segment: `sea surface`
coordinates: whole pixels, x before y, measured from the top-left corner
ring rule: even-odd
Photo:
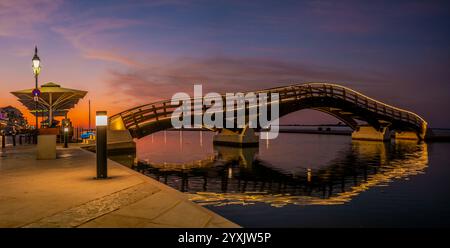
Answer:
[[[388,143],[361,141],[352,141],[349,136],[290,133],[281,133],[276,140],[260,140],[259,147],[247,148],[236,148],[212,145],[213,133],[204,131],[162,131],[138,140],[136,154],[117,155],[110,157],[140,172],[187,194],[191,200],[245,227],[450,227],[450,143],[440,143],[394,142]]]

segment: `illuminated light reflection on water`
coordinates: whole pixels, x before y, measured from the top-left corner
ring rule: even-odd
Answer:
[[[414,210],[409,220],[419,219],[417,223],[426,223],[431,226],[441,226],[432,219],[426,221],[416,215],[421,208],[432,207],[421,203],[420,198],[415,192],[421,192],[425,188],[414,188],[413,182],[422,174],[426,179],[429,168],[429,156],[430,145],[439,148],[448,144],[428,145],[424,143],[410,142],[383,143],[375,142],[351,141],[349,136],[334,136],[299,134],[280,134],[278,139],[267,142],[262,140],[259,148],[235,148],[212,145],[212,133],[193,131],[168,131],[154,134],[137,141],[137,159],[128,156],[129,162],[122,158],[122,163],[133,164],[134,169],[187,194],[190,199],[244,226],[411,226],[405,222],[394,222],[396,210],[402,212],[399,218],[406,218],[400,208],[408,207]],[[385,215],[380,220],[391,214],[395,215],[383,223],[372,216],[364,216],[366,210]],[[449,207],[448,195],[437,206]],[[449,210],[445,210],[443,220],[448,220]],[[345,221],[340,220],[342,215],[349,216]],[[323,214],[330,218],[323,220]],[[396,188],[401,188],[401,193],[397,192]],[[316,221],[311,216],[319,216]]]

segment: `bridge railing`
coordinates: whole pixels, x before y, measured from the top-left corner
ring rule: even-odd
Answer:
[[[379,115],[389,117],[395,120],[406,122],[421,128],[426,127],[427,124],[425,120],[416,114],[412,112],[392,106],[388,104],[380,102],[361,93],[346,87],[338,85],[325,83],[311,83],[307,84],[303,84],[284,87],[274,88],[258,92],[273,93],[279,93],[280,95],[281,102],[294,101],[306,98],[317,97],[328,97],[341,99],[352,103]]]
[[[335,92],[338,91],[337,96],[347,101],[353,102],[353,103],[370,111],[378,114],[382,116],[387,116],[393,119],[409,123],[419,127],[426,126],[426,122],[422,118],[416,114],[406,110],[398,108],[376,100],[369,97],[363,94],[348,88],[342,86],[336,85],[328,85],[323,89],[327,90],[331,89]]]
[[[399,121],[409,123],[425,131],[427,124],[423,118],[412,112],[392,106],[369,97],[361,93],[346,87],[334,84],[324,83],[309,83],[268,89],[255,92],[256,94],[263,93],[270,95],[270,93],[279,93],[280,104],[294,101],[298,101],[302,99],[318,97],[327,97],[339,99],[349,102],[379,115],[387,117]],[[171,99],[157,102],[140,106],[134,108],[120,113],[110,118],[121,116],[126,128],[137,128],[151,122],[161,120],[166,118],[170,118],[173,111],[181,105],[171,105]],[[191,112],[195,107],[194,103],[195,99],[191,100]],[[202,112],[206,109],[202,106]],[[225,98],[225,94],[221,97]]]

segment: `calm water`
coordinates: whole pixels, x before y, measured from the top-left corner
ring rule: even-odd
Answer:
[[[137,142],[137,159],[132,155],[114,157],[121,162],[130,165],[134,163],[133,168],[157,180],[186,193],[194,201],[245,227],[425,227],[450,226],[450,144],[446,143],[417,144],[416,142],[401,142],[389,144],[374,142],[354,142],[347,136],[342,136],[299,134],[280,134],[279,138],[268,142],[261,140],[259,148],[234,148],[212,145],[212,133],[191,131],[167,131],[148,136]]]

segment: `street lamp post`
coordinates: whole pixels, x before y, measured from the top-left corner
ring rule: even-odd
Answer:
[[[97,179],[107,179],[107,126],[108,122],[107,117],[107,111],[96,111],[96,145],[97,167]]]
[[[35,48],[35,53],[32,59],[32,67],[35,78],[35,88],[33,91],[33,99],[35,103],[35,126],[36,134],[37,136],[38,122],[38,116],[37,111],[38,107],[38,103],[40,92],[38,88],[38,74],[39,76],[41,70],[40,59],[38,55],[36,54],[38,53],[37,46]],[[37,141],[37,137],[35,137],[35,142]]]

